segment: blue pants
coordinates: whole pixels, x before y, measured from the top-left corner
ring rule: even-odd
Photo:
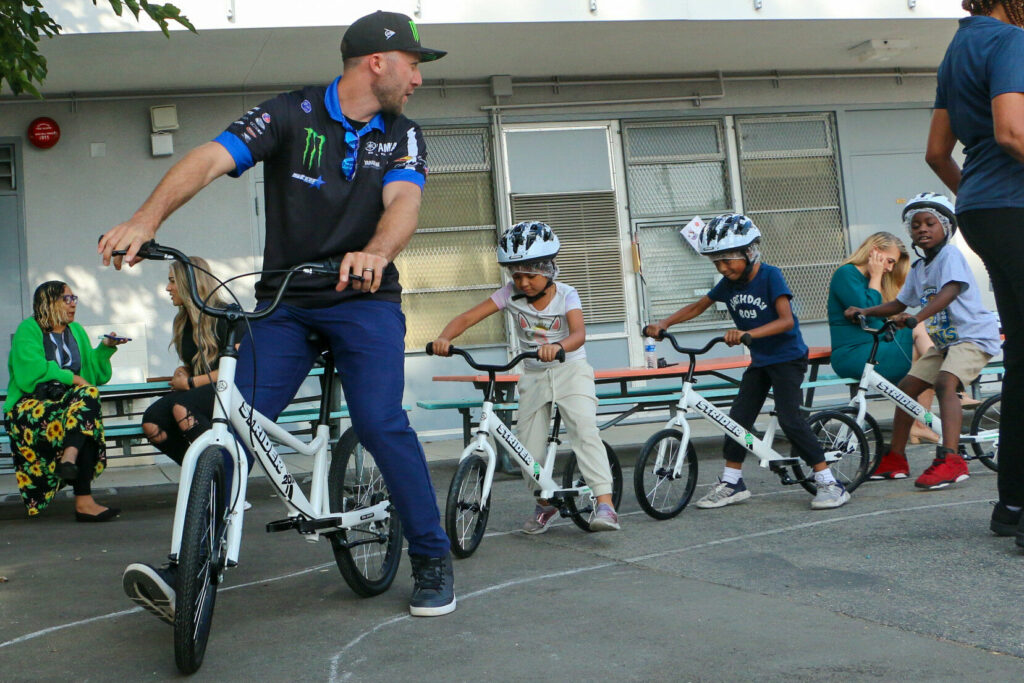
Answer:
[[[325,308],[307,309],[283,304],[270,316],[252,323],[252,336],[246,335],[240,347],[235,381],[243,397],[267,418],[275,420],[292,399],[311,368],[319,349],[306,340],[310,331],[316,331],[330,344],[352,422],[360,443],[374,455],[402,523],[410,553],[439,558],[449,553],[450,543],[441,526],[436,497],[421,445],[403,408],[405,348],[405,319],[399,303],[368,300],[351,300]]]

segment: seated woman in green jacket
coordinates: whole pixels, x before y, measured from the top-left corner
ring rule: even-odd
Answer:
[[[888,232],[877,232],[866,239],[860,246],[834,274],[830,283],[827,307],[832,349],[831,364],[837,375],[852,379],[860,379],[873,342],[872,336],[860,329],[859,324],[847,320],[842,314],[848,306],[868,307],[894,300],[909,273],[910,259],[906,246],[898,237]],[[914,355],[915,343],[922,345],[917,351],[922,354],[931,344],[926,335],[914,335],[911,330],[904,328],[896,331],[894,340],[890,342],[881,341],[876,358],[876,371],[892,383],[897,384],[909,371]],[[938,435],[921,423],[915,422],[910,435],[916,444],[921,438],[937,442]],[[877,328],[884,322],[880,319],[868,319],[869,326]],[[920,400],[930,402],[931,395],[923,395]]]
[[[91,480],[104,470],[106,461],[104,435],[97,386],[108,382],[112,373],[110,359],[121,341],[113,332],[93,348],[84,329],[74,321],[78,299],[65,282],[49,281],[37,287],[33,299],[33,317],[21,321],[14,335],[8,361],[9,381],[7,398],[3,409],[14,460],[17,484],[29,516],[37,515],[45,509],[62,486],[69,482],[74,486],[76,519],[81,522],[102,522],[115,518],[120,510],[100,505],[91,495]]]

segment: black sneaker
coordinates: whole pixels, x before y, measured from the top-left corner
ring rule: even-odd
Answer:
[[[173,625],[175,609],[177,565],[169,563],[158,569],[144,563],[132,563],[125,570],[122,581],[124,590],[130,599],[166,623]]]
[[[415,616],[440,616],[455,611],[456,601],[454,590],[454,579],[451,554],[438,558],[410,554],[414,587],[410,601],[410,615]]]
[[[990,524],[990,530],[996,534],[1005,537],[1017,535],[1021,517],[1022,510],[1013,511],[1008,509],[1006,505],[1001,502],[997,502],[993,509]]]

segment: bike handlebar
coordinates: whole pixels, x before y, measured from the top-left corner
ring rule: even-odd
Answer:
[[[725,338],[721,336],[712,339],[703,347],[699,349],[680,347],[674,336],[666,330],[661,330],[656,338],[657,340],[668,339],[677,352],[692,356],[701,355],[708,352],[711,348],[720,343],[725,343]],[[748,333],[744,333],[741,337],[741,343],[749,347],[753,340],[752,336]]]
[[[142,245],[137,253],[138,257],[145,260],[178,261],[184,266],[191,299],[202,312],[213,317],[234,319],[241,318],[256,320],[266,317],[275,311],[292,277],[297,273],[313,275],[338,276],[341,260],[329,259],[325,261],[302,263],[288,270],[270,305],[258,311],[243,311],[234,303],[225,308],[210,307],[199,295],[193,265],[187,256],[179,250],[158,244],[153,239]],[[112,256],[125,256],[128,250],[113,250]],[[350,279],[363,280],[360,276],[350,274]]]
[[[503,372],[509,370],[523,360],[528,359],[535,359],[539,360],[538,351],[533,351],[520,353],[505,365],[490,365],[477,363],[468,352],[463,349],[453,346],[449,346],[449,354],[461,355],[472,368],[479,370],[489,372]],[[564,362],[565,358],[565,349],[560,349],[556,354],[555,359],[560,362]],[[425,350],[428,355],[434,355],[433,342],[429,342],[426,346]]]
[[[853,321],[858,323],[862,330],[876,336],[888,333],[896,329],[895,321],[891,320],[886,320],[883,324],[881,328],[872,328],[868,326],[867,317],[860,313],[856,313],[853,317]],[[917,325],[918,321],[915,317],[909,317],[904,319],[904,324],[906,328],[913,329]]]

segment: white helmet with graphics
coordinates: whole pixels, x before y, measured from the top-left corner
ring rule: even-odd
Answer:
[[[699,249],[701,254],[716,260],[727,258],[747,258],[749,262],[755,260],[759,254],[754,246],[761,240],[761,232],[747,215],[728,213],[715,217],[703,228],[699,236]]]
[[[924,192],[917,195],[907,202],[902,212],[902,217],[905,227],[910,230],[911,222],[914,215],[921,212],[930,213],[936,217],[943,226],[947,240],[957,231],[957,222],[954,204],[944,195],[932,192]]]
[[[549,225],[539,221],[525,221],[517,224],[505,231],[498,240],[497,253],[497,260],[500,265],[512,268],[524,265],[553,260],[558,253],[560,248],[559,240]]]

